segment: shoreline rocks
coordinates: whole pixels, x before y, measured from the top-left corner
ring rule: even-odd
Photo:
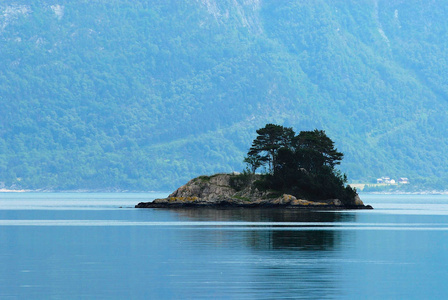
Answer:
[[[239,182],[240,176],[232,174],[217,174],[210,176],[200,176],[191,180],[186,184],[180,187],[166,198],[156,199],[151,202],[142,202],[137,204],[135,208],[159,208],[212,207],[229,208],[233,207],[254,208],[272,208],[276,207],[283,208],[287,208],[339,210],[352,209],[373,209],[369,204],[367,207],[357,195],[354,200],[355,205],[349,206],[343,205],[339,199],[333,199],[313,201],[305,199],[298,199],[292,195],[286,194],[279,194],[273,191],[261,191],[256,188],[255,182],[261,178],[261,175],[253,175],[244,182]]]

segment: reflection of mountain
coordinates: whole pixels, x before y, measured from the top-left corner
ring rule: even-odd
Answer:
[[[332,226],[324,223],[341,222],[350,222],[354,221],[355,215],[346,213],[342,214],[338,212],[306,211],[290,209],[178,209],[173,211],[177,213],[180,218],[187,218],[194,221],[256,222],[272,222],[279,223],[274,226],[269,225],[269,229],[262,225],[253,226],[253,230],[250,229],[252,225],[247,224],[245,232],[245,240],[247,244],[253,248],[261,250],[274,249],[309,250],[332,250],[340,244],[341,231],[333,230],[320,230],[319,226],[314,223],[323,223],[323,226]],[[286,222],[297,222],[304,223],[303,225],[285,226],[281,224]]]

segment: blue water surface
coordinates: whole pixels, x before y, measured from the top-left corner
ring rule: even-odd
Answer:
[[[287,209],[133,209],[138,202],[166,196],[166,194],[96,193],[0,193],[0,299],[380,299],[443,299],[448,297],[448,195],[362,195],[363,202],[375,206],[374,210],[332,212],[324,211],[303,211]]]

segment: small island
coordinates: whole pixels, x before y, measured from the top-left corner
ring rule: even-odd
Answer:
[[[191,207],[245,207],[270,208],[277,207],[281,208],[316,209],[372,209],[371,205],[364,205],[355,189],[346,184],[348,178],[334,167],[343,159],[343,154],[334,148],[334,142],[321,130],[301,131],[297,136],[292,128],[268,123],[264,128],[257,130],[258,135],[244,160],[247,166],[243,173],[217,174],[210,176],[200,176],[191,180],[171,194],[167,198],[157,199],[151,202],[141,202],[134,207],[139,208],[168,208]],[[265,169],[261,175],[256,172],[259,168]]]

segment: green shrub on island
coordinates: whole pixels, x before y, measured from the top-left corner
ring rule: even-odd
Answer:
[[[345,205],[353,205],[356,194],[356,190],[347,185],[347,176],[335,168],[341,161],[344,154],[336,150],[333,142],[323,130],[303,131],[296,135],[292,128],[268,123],[266,126],[257,130],[257,136],[247,154],[245,161],[247,165],[247,170],[232,181],[235,187],[241,188],[244,183],[249,182],[248,176],[255,173],[260,168],[264,168],[265,173],[256,184],[258,189],[276,191],[280,193],[290,194],[298,198],[318,200],[331,199],[339,199]]]

